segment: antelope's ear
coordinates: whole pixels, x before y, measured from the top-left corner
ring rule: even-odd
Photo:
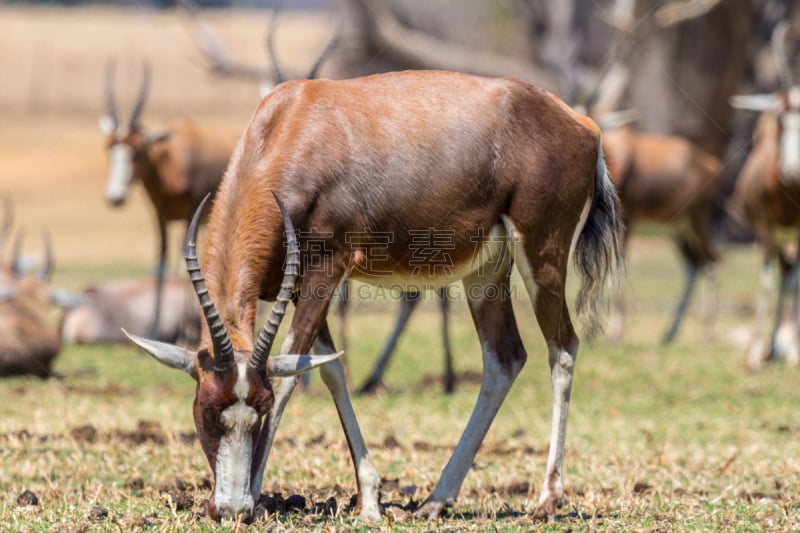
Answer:
[[[275,86],[270,82],[266,81],[262,81],[259,85],[259,95],[261,99],[268,94],[273,90]]]
[[[195,353],[179,346],[143,338],[129,333],[123,328],[122,331],[132,342],[144,350],[164,365],[185,371],[197,381],[197,375],[195,365]]]
[[[109,135],[113,133],[115,129],[115,122],[113,118],[108,115],[104,115],[99,118],[98,124],[100,129],[103,134]]]
[[[76,293],[60,289],[53,289],[50,294],[50,302],[57,306],[69,309],[82,305],[86,302],[85,296],[81,293]]]
[[[606,113],[597,119],[598,125],[604,130],[618,128],[630,124],[639,120],[641,114],[635,109],[626,109],[624,110],[614,111]]]
[[[172,134],[171,130],[163,130],[152,133],[149,133],[146,137],[146,145],[152,145],[169,140]]]
[[[3,302],[11,300],[15,297],[17,292],[14,288],[10,287],[0,287],[0,302]]]
[[[330,362],[342,356],[345,351],[326,355],[278,355],[270,356],[267,361],[269,377],[287,377],[296,375],[307,372],[313,369]]]

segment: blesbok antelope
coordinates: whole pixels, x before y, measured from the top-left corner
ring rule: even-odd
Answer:
[[[672,228],[675,241],[686,267],[685,283],[671,322],[662,339],[665,344],[674,340],[687,310],[699,273],[707,274],[710,290],[705,312],[705,335],[711,337],[716,312],[715,281],[714,266],[718,259],[718,252],[713,242],[712,223],[714,208],[722,184],[721,163],[718,158],[701,149],[684,137],[636,132],[629,124],[615,123],[612,118],[622,116],[615,113],[606,116],[607,123],[601,117],[597,119],[603,130],[603,146],[610,172],[620,197],[625,225],[625,249],[631,232],[641,221],[651,221]],[[617,310],[611,335],[618,338],[622,332],[623,311],[621,299],[616,304]]]
[[[168,243],[167,223],[174,221],[185,221],[187,225],[199,203],[208,193],[214,193],[220,182],[238,136],[236,132],[201,128],[188,118],[184,117],[173,120],[166,129],[156,132],[146,132],[140,122],[149,87],[150,71],[148,65],[144,66],[142,82],[129,120],[125,123],[119,120],[114,92],[113,65],[109,64],[106,71],[105,90],[107,113],[100,121],[102,131],[106,134],[109,165],[106,199],[113,206],[120,206],[125,202],[131,185],[140,181],[155,211],[159,234],[159,251],[156,281],[155,311],[150,335],[157,338],[161,317],[163,282],[166,271]]]
[[[600,326],[599,303],[608,279],[615,277],[621,256],[622,225],[616,193],[605,166],[598,127],[548,92],[514,78],[491,79],[444,71],[407,71],[339,81],[320,80],[283,83],[262,100],[235,150],[210,214],[202,275],[194,253],[194,224],[187,238],[187,263],[206,316],[197,353],[134,336],[133,341],[165,365],[186,370],[198,382],[194,409],[196,429],[215,479],[208,516],[251,518],[277,425],[298,378],[284,377],[287,367],[312,364],[302,355],[288,366],[268,353],[289,299],[296,305],[282,354],[334,353],[326,314],[333,292],[345,276],[376,285],[444,286],[461,279],[482,347],[484,372],[477,403],[464,432],[434,491],[415,514],[433,519],[454,502],[480,444],[526,358],[509,295],[511,262],[517,265],[548,347],[553,394],[552,431],[544,482],[535,516],[552,517],[563,496],[562,469],[572,375],[579,342],[570,317],[565,292],[570,249],[582,280],[575,307],[592,333]],[[318,367],[337,407],[355,469],[358,492],[356,509],[363,518],[380,520],[378,493],[380,479],[369,455],[347,392],[342,364],[335,358]],[[409,251],[414,231],[448,231],[448,252],[453,261],[450,270],[417,268]],[[258,339],[254,340],[256,299],[275,300],[279,300]],[[300,248],[313,239],[320,253],[298,257],[292,223],[301,229]],[[285,276],[281,274],[284,232],[290,245]],[[288,215],[275,208],[272,195],[283,199]],[[299,268],[300,286],[292,293]]]
[[[773,34],[772,45],[783,89],[772,94],[740,95],[732,97],[730,103],[734,108],[762,112],[754,134],[753,146],[738,177],[730,202],[731,211],[745,219],[753,228],[763,255],[760,294],[757,301],[753,335],[746,359],[746,367],[750,370],[757,370],[764,359],[775,360],[780,351],[791,365],[800,365],[800,333],[798,323],[800,316],[800,304],[798,300],[798,266],[800,262],[800,167],[800,85],[793,79],[784,46],[788,24],[784,22],[776,26]],[[768,341],[765,343],[768,309],[774,289],[771,269],[775,258],[779,263],[779,286],[772,330]],[[776,335],[782,320],[786,296],[792,299],[791,316],[780,350],[776,350]],[[792,238],[795,247],[792,251],[788,245]],[[794,230],[781,233],[781,229]]]
[[[20,250],[22,241],[22,233],[17,235],[10,267],[13,280],[0,285],[0,377],[31,374],[41,378],[47,378],[53,375],[51,369],[52,363],[61,349],[61,343],[55,326],[49,322],[50,303],[60,304],[59,293],[50,289],[50,280],[53,270],[52,248],[48,234],[45,234],[45,255],[43,264],[36,276],[24,275],[22,271]]]
[[[180,4],[196,25],[197,45],[207,59],[212,74],[226,77],[258,81],[262,98],[274,88],[289,79],[315,80],[321,68],[337,47],[342,34],[342,21],[338,17],[326,43],[307,72],[301,77],[287,76],[278,59],[274,45],[280,2],[274,4],[265,41],[265,47],[270,66],[252,65],[236,60],[209,24],[202,20],[199,7],[192,0],[181,0]],[[400,308],[396,322],[369,375],[358,389],[360,393],[373,393],[382,385],[382,378],[402,334],[420,299],[420,292],[400,293]],[[444,289],[439,291],[439,300],[442,319],[442,334],[444,353],[444,372],[442,380],[444,392],[453,392],[456,378],[453,368],[448,329],[448,308],[447,293]],[[339,325],[338,335],[342,348],[346,350],[347,328],[347,317],[349,310],[349,299],[352,292],[348,280],[343,280],[338,296],[336,309]]]
[[[61,338],[63,342],[86,344],[128,342],[121,330],[123,327],[131,333],[142,336],[150,335],[152,323],[152,312],[156,296],[156,280],[149,279],[124,279],[95,284],[81,291],[77,304],[66,309],[60,323]],[[201,310],[187,280],[182,276],[169,276],[164,280],[158,341],[192,345],[199,341]]]

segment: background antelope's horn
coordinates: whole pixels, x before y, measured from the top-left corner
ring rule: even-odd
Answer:
[[[266,39],[266,45],[268,56],[270,60],[272,76],[274,84],[277,85],[287,80],[280,67],[274,48],[274,36],[277,26],[278,15],[280,8],[280,2],[276,2],[273,7],[273,10]]]
[[[305,79],[316,79],[318,72],[321,67],[338,45],[343,31],[343,22],[341,16],[336,18],[336,19],[330,36],[324,47],[318,56],[316,60],[306,75]]]
[[[786,48],[786,40],[789,27],[789,23],[784,20],[777,24],[773,31],[771,38],[771,46],[775,59],[776,69],[782,89],[786,89],[792,86],[793,82],[793,78]]]
[[[146,61],[143,65],[143,76],[139,91],[129,122],[130,128],[133,129],[138,126],[138,122],[144,107],[149,89],[150,75],[150,65]]]
[[[116,129],[119,123],[114,92],[114,73],[115,65],[113,61],[109,61],[106,66],[105,79],[105,87],[106,109],[107,114],[111,121],[114,129]]]

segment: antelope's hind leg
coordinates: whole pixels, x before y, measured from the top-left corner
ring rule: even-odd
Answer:
[[[553,398],[551,432],[545,477],[534,518],[547,519],[554,516],[563,499],[563,461],[573,373],[579,342],[570,318],[565,295],[566,276],[568,255],[559,253],[551,257],[534,254],[534,238],[527,242],[519,240],[521,236],[510,220],[504,219],[509,234],[512,238],[513,257],[530,298],[539,325],[547,344]],[[538,262],[532,263],[529,257],[538,257]]]

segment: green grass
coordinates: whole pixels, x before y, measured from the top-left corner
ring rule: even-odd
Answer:
[[[735,329],[748,324],[757,282],[757,257],[750,248],[728,250],[719,270],[721,311],[715,340],[705,342],[694,305],[676,344],[665,347],[658,344],[680,286],[680,266],[670,245],[650,237],[633,242],[626,294],[628,321],[623,342],[583,344],[577,362],[565,463],[566,502],[554,523],[535,523],[525,514],[535,508],[546,460],[550,422],[550,390],[546,354],[526,298],[518,292],[517,317],[529,354],[528,362],[490,430],[449,517],[436,522],[416,522],[399,507],[427,497],[461,433],[477,396],[478,385],[473,379],[461,383],[453,396],[443,395],[436,379],[442,368],[438,310],[433,300],[420,305],[385,378],[388,389],[375,397],[354,397],[354,405],[374,461],[386,481],[381,495],[391,510],[382,525],[360,524],[345,508],[356,489],[347,449],[332,402],[316,374],[307,393],[296,394],[288,406],[265,475],[264,494],[302,495],[308,504],[302,512],[277,512],[237,530],[398,531],[456,530],[497,531],[787,531],[800,529],[800,439],[798,370],[771,364],[755,375],[743,371],[744,348],[730,340]],[[63,381],[20,378],[0,381],[0,530],[5,531],[234,531],[236,524],[214,524],[203,516],[201,501],[208,496],[211,473],[193,435],[191,412],[194,384],[186,375],[163,367],[130,347],[68,347],[60,355],[55,368],[67,376]],[[352,383],[364,378],[392,323],[397,304],[358,300],[350,317],[348,353]],[[478,343],[464,301],[453,302],[452,337],[456,368],[461,374],[481,370]],[[57,280],[74,287],[97,272],[74,265]],[[17,497],[26,489],[38,495],[39,506],[18,506]],[[312,507],[335,497],[335,516]],[[192,496],[193,505],[177,510],[174,496]],[[95,507],[105,508],[107,516],[97,517]]]

